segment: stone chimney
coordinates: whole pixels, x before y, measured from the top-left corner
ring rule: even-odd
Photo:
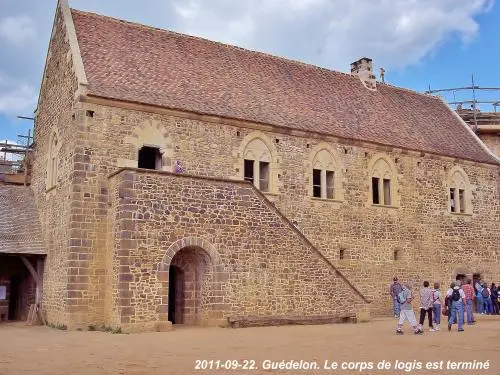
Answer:
[[[351,64],[351,74],[358,76],[365,87],[372,90],[376,90],[376,78],[373,72],[372,59],[364,57],[356,61]]]

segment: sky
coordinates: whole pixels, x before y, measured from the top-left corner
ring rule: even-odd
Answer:
[[[385,79],[388,83],[422,92],[429,89],[470,86],[473,73],[476,85],[483,87],[500,87],[500,0],[237,0],[69,0],[71,7],[214,40],[297,60],[338,71],[350,72],[350,63],[362,57],[372,58],[377,78],[381,67],[385,68]],[[33,121],[16,119],[17,115],[31,117],[36,107],[56,4],[56,0],[0,0],[0,139],[18,140],[17,134],[26,134]],[[444,98],[449,101],[469,99],[471,94],[449,93]],[[478,94],[478,100],[500,100],[500,92]],[[492,110],[493,106],[482,106],[481,110]]]

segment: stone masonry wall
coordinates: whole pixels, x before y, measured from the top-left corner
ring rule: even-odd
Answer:
[[[374,298],[373,310],[375,314],[390,314],[391,310],[388,288],[393,276],[397,275],[403,280],[411,279],[418,286],[424,279],[448,284],[456,272],[479,273],[488,281],[499,280],[500,237],[496,228],[500,219],[499,178],[497,167],[398,150],[352,141],[314,135],[305,136],[281,132],[264,130],[257,133],[266,139],[276,157],[276,190],[274,194],[265,194],[292,221],[296,221],[303,234],[344,272],[363,293]],[[88,162],[99,173],[87,188],[96,191],[107,188],[106,174],[121,166],[137,166],[137,151],[142,144],[151,144],[152,137],[164,151],[164,169],[171,170],[178,159],[188,174],[240,179],[243,166],[241,145],[255,131],[248,128],[84,103],[81,110],[92,110],[95,116],[87,119],[88,139],[94,146]],[[338,175],[342,180],[343,199],[337,202],[311,198],[309,194],[311,151],[324,143],[331,148],[339,166]],[[399,207],[379,207],[369,204],[369,162],[377,154],[384,154],[395,167],[398,185]],[[455,166],[460,166],[467,174],[471,184],[473,215],[448,213],[448,172]],[[394,249],[399,251],[399,260],[393,260]],[[344,260],[339,259],[340,248],[345,252]]]
[[[78,255],[69,256],[70,246],[70,232],[72,187],[71,182],[73,175],[73,162],[76,146],[75,130],[73,126],[76,120],[72,118],[74,98],[77,83],[73,71],[69,46],[65,32],[62,14],[57,12],[55,22],[55,26],[45,72],[45,79],[42,86],[36,119],[34,133],[36,145],[31,187],[34,191],[47,254],[44,277],[44,291],[43,306],[48,323],[67,324],[72,302],[68,274],[78,259]],[[46,182],[49,160],[49,150],[51,138],[57,132],[60,146],[58,157],[58,174],[56,187],[50,190]]]
[[[390,314],[388,287],[393,275],[419,283],[425,279],[447,283],[458,273],[481,273],[487,282],[500,280],[500,234],[497,228],[500,220],[499,171],[497,167],[426,155],[347,140],[261,126],[262,130],[257,132],[242,123],[236,126],[80,102],[74,97],[78,86],[62,15],[58,9],[34,128],[36,145],[32,181],[48,256],[45,263],[43,303],[48,322],[83,328],[90,324],[121,324],[124,316],[131,323],[155,316],[152,306],[165,306],[163,299],[153,299],[144,311],[130,307],[127,311],[120,310],[135,291],[126,288],[137,286],[119,277],[131,265],[110,250],[121,251],[122,232],[130,232],[128,218],[122,218],[118,181],[108,176],[121,167],[137,167],[138,148],[145,144],[158,146],[163,153],[163,170],[171,171],[177,159],[188,174],[241,180],[243,167],[242,145],[255,135],[264,139],[272,154],[273,193],[265,194],[290,221],[296,221],[301,232],[366,295],[374,298],[373,313]],[[341,179],[342,198],[334,201],[310,198],[312,152],[322,145],[331,149],[338,166],[335,177]],[[400,203],[394,207],[377,207],[369,204],[369,163],[376,154],[384,154],[396,170]],[[447,209],[448,194],[447,177],[454,165],[462,167],[470,180],[473,210],[471,215],[450,214]],[[55,188],[47,189],[46,181],[50,140],[55,131],[61,144],[58,156],[58,181]],[[245,313],[245,305],[254,306],[247,296],[239,296],[241,313]],[[277,256],[287,249],[288,242],[274,244]],[[145,263],[157,261],[141,250]],[[393,260],[394,250],[399,250],[400,260]],[[151,229],[140,227],[139,232],[151,233]],[[268,311],[279,311],[278,307],[270,306]],[[345,259],[338,259],[341,249]],[[268,297],[271,290],[261,291]],[[226,229],[222,223],[218,231]],[[236,234],[232,241],[239,242]]]
[[[215,274],[211,280],[205,282],[204,291],[205,300],[200,324],[208,324],[212,321],[224,321],[231,316],[350,316],[366,304],[329,266],[293,229],[251,185],[239,182],[234,183],[143,171],[125,170],[111,178],[111,196],[117,200],[110,211],[114,217],[114,257],[113,274],[117,275],[112,288],[115,292],[115,316],[112,323],[127,326],[167,320],[168,274],[171,258],[178,252],[194,246],[192,241],[173,248],[173,245],[189,238],[196,238],[194,245],[208,255],[210,268]]]
[[[500,134],[480,134],[479,136],[480,138],[491,151],[499,157],[500,157]]]

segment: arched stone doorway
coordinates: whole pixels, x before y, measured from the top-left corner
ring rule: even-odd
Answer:
[[[168,312],[168,320],[174,324],[201,325],[204,316],[203,312],[208,308],[207,301],[212,284],[213,268],[211,259],[208,253],[199,247],[186,247],[177,252],[172,259],[169,268]]]
[[[224,266],[215,247],[205,239],[197,237],[186,237],[175,242],[168,248],[162,260],[158,265],[158,278],[161,284],[159,291],[162,301],[158,308],[160,321],[169,320],[174,324],[219,325],[225,321],[229,306],[228,303],[229,275]]]

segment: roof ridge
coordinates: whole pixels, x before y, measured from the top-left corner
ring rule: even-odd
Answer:
[[[156,27],[133,21],[126,20],[93,12],[84,11],[72,8],[70,12],[74,12],[108,20],[114,22],[127,24],[133,27],[142,28],[149,30],[154,30],[177,35],[181,37],[185,37],[200,41],[206,42],[227,48],[232,48],[251,53],[260,55],[277,60],[291,63],[311,69],[316,69],[324,72],[337,74],[349,77],[356,80],[360,79],[354,74],[333,69],[293,59],[283,56],[275,55],[270,53],[246,48],[236,45],[213,40],[168,29]],[[438,98],[438,96],[421,92],[400,86],[398,86],[384,82],[376,81],[377,85],[384,85],[390,88],[403,90],[411,93],[433,98]]]
[[[93,12],[84,11],[72,8],[71,7],[71,12],[73,12],[91,16],[104,19],[111,21],[129,25],[133,27],[142,28],[149,30],[154,30],[177,35],[181,37],[185,37],[200,41],[206,42],[227,48],[232,48],[251,53],[257,54],[277,60],[289,63],[289,62],[312,69],[316,69],[325,72],[338,74],[350,77],[357,80],[359,79],[357,76],[351,73],[339,71],[309,63],[270,53],[246,48],[236,45],[217,41],[194,35],[192,35],[168,29],[156,27],[137,22],[104,15]]]
[[[396,86],[396,85],[385,82],[381,82],[377,81],[377,85],[382,85],[387,86],[391,88],[397,89],[412,93],[435,99],[439,99],[439,96],[437,95],[429,94],[424,92],[420,92],[412,89],[400,86]]]

